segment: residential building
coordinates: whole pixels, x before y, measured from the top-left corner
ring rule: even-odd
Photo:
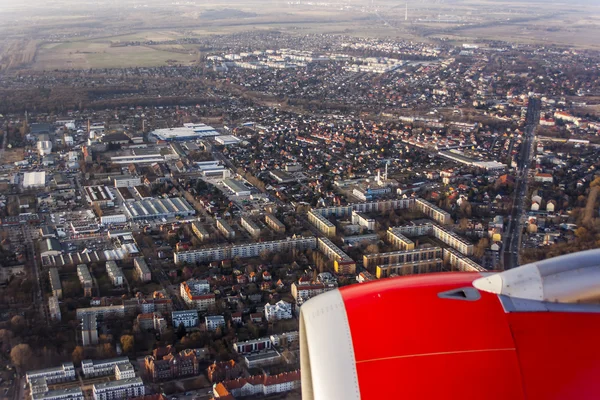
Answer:
[[[84,400],[85,398],[82,390],[79,386],[74,388],[68,388],[49,391],[42,393],[37,393],[32,395],[32,400]]]
[[[415,247],[415,243],[411,240],[405,236],[396,228],[390,227],[387,232],[386,238],[390,243],[394,247],[399,250],[413,250]]]
[[[59,273],[57,268],[50,268],[49,271],[49,278],[53,296],[57,298],[57,299],[61,299],[62,297],[62,287],[60,278]]]
[[[75,368],[73,362],[66,362],[57,367],[56,367],[39,370],[29,371],[26,374],[26,379],[28,383],[33,379],[44,378],[48,384],[52,384],[56,383],[72,381],[76,379]]]
[[[161,314],[156,312],[146,313],[139,314],[136,318],[139,329],[146,331],[154,329],[156,332],[161,333],[167,328],[167,322],[165,318]]]
[[[242,377],[245,371],[244,368],[233,360],[218,362],[216,361],[207,368],[207,375],[210,382],[214,384],[226,380],[236,379]]]
[[[363,266],[372,273],[376,273],[376,267],[397,264],[414,263],[419,261],[428,260],[442,259],[442,248],[438,247],[425,247],[412,250],[398,251],[383,253],[368,254],[363,256]]]
[[[151,378],[153,382],[198,375],[200,372],[200,358],[194,349],[186,349],[176,354],[172,346],[154,349],[153,354],[144,358],[144,367],[147,373]]]
[[[329,221],[326,217],[314,211],[316,210],[311,210],[308,214],[308,218],[310,223],[314,225],[317,229],[328,237],[333,237],[336,233],[336,228],[334,224]]]
[[[83,360],[81,364],[82,371],[86,378],[110,375],[114,374],[116,365],[130,363],[129,358],[127,357],[120,357],[116,358],[103,360],[90,360],[92,359]]]
[[[95,314],[83,314],[81,320],[81,321],[82,346],[89,346],[94,345],[98,343],[98,333],[97,320]]]
[[[280,334],[271,335],[270,338],[271,342],[273,346],[283,346],[289,344],[290,344],[299,340],[299,331],[289,331],[291,332],[287,332]]]
[[[56,321],[61,321],[61,314],[59,302],[57,297],[55,296],[50,296],[48,300],[48,306],[51,319],[55,320]]]
[[[337,283],[330,283],[314,282],[309,279],[305,278],[300,278],[299,282],[294,282],[291,286],[291,292],[298,305],[302,304],[309,299],[319,294],[324,293],[331,290],[335,290],[337,287]]]
[[[84,290],[84,296],[91,297],[92,295],[93,280],[88,268],[86,264],[78,264],[77,267],[77,273],[80,282]]]
[[[437,272],[443,271],[443,260],[439,258],[435,258],[433,259],[427,259],[403,262],[404,263],[398,263],[382,265],[377,265],[375,269],[375,274],[377,278],[385,278],[394,275],[400,275],[398,276],[417,274]]]
[[[366,215],[362,213],[357,212],[353,210],[352,213],[352,217],[351,219],[353,224],[356,224],[361,226],[371,231],[375,230],[376,222],[374,218],[369,217]]]
[[[134,265],[137,275],[142,282],[146,282],[151,280],[152,279],[151,272],[144,258],[145,257],[136,257],[134,260]]]
[[[187,328],[196,327],[199,325],[199,318],[197,310],[185,310],[181,311],[172,311],[172,324],[174,328],[178,328],[181,324],[182,325]]]
[[[292,305],[282,300],[273,305],[269,304],[265,305],[265,316],[268,322],[273,322],[279,320],[292,318]]]
[[[85,308],[78,308],[76,311],[77,318],[81,319],[83,315],[88,314],[94,314],[99,320],[104,318],[108,316],[123,317],[125,313],[124,305],[112,305],[108,306],[101,306]]]
[[[116,364],[114,368],[115,372],[115,377],[117,380],[130,379],[135,378],[135,371],[132,364],[129,362],[125,363]]]
[[[93,396],[94,400],[104,400],[125,399],[133,397],[142,396],[145,394],[145,387],[141,378],[137,377],[136,378],[117,380],[109,382],[96,384],[93,385]]]
[[[285,233],[286,229],[284,224],[276,218],[273,214],[269,213],[265,214],[265,222],[269,227],[275,231],[275,232],[280,234]]]
[[[487,270],[475,262],[468,258],[462,253],[452,248],[448,248],[444,249],[443,256],[445,262],[454,270],[466,272],[484,272]]]
[[[238,396],[242,397],[260,394],[265,395],[285,392],[300,388],[301,383],[299,370],[277,375],[259,375],[246,378],[241,378],[233,380],[226,380],[213,386],[213,394],[216,399],[230,399]]]
[[[175,263],[187,262],[188,263],[195,263],[227,260],[237,257],[243,258],[258,257],[263,251],[272,252],[284,252],[296,248],[303,250],[310,248],[314,250],[317,246],[317,241],[315,237],[293,237],[283,240],[264,242],[259,242],[237,245],[224,246],[197,250],[185,251],[175,253],[174,258]]]
[[[451,224],[452,220],[450,214],[436,206],[427,201],[420,198],[415,199],[415,208],[436,222],[443,225]]]
[[[233,343],[233,348],[237,353],[242,354],[246,354],[261,351],[267,349],[271,349],[272,343],[270,337],[265,337],[263,338],[255,339],[242,342],[237,342]]]
[[[243,358],[245,364],[247,368],[256,368],[263,367],[276,364],[281,361],[281,354],[275,350],[271,349],[256,353],[250,354],[246,354]]]
[[[318,239],[318,249],[325,254],[326,257],[333,260],[334,264],[334,269],[336,273],[341,274],[355,274],[356,270],[356,262],[337,246],[327,238],[323,237]]]
[[[115,261],[107,261],[106,264],[106,270],[109,277],[111,281],[114,286],[122,286],[125,278],[122,272],[121,268],[118,267]]]
[[[261,233],[261,229],[253,220],[246,216],[242,216],[241,219],[241,226],[249,232],[252,237],[257,238],[259,237]]]
[[[226,239],[233,240],[235,237],[235,232],[233,229],[225,220],[221,219],[217,219],[216,221],[216,225],[219,231],[224,235]]]
[[[217,328],[226,326],[225,325],[225,321],[223,316],[222,315],[219,315],[215,316],[206,316],[205,318],[205,322],[206,330],[209,331],[215,331]]]
[[[553,182],[553,178],[552,174],[546,173],[536,173],[534,177],[534,180],[537,182],[547,183],[545,182],[551,183]]]
[[[215,304],[215,295],[204,290],[204,286],[197,286],[198,280],[190,280],[187,282],[182,282],[180,285],[180,294],[185,303],[197,309],[198,310],[205,311],[211,306]]]
[[[197,221],[193,221],[192,224],[192,230],[196,236],[200,241],[204,241],[210,239],[210,235],[208,231],[199,223]]]

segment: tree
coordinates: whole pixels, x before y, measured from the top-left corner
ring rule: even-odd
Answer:
[[[75,365],[78,366],[85,357],[85,351],[83,347],[81,346],[76,346],[72,353],[72,360]]]
[[[104,344],[100,344],[96,347],[97,357],[102,359],[111,358],[116,356],[116,354],[111,344],[109,343],[102,343]]]
[[[10,354],[11,360],[14,366],[21,372],[22,372],[28,368],[30,364],[33,357],[33,352],[28,344],[19,344],[12,348]]]
[[[9,351],[11,348],[14,336],[12,332],[12,331],[5,329],[0,329],[0,340],[2,351],[5,352]]]
[[[122,345],[122,350],[126,353],[132,353],[134,349],[134,342],[135,344],[134,337],[131,335],[122,335],[120,339],[121,347]]]
[[[180,323],[177,329],[177,333],[176,333],[179,340],[186,336],[187,332],[187,331],[183,323]]]
[[[23,316],[17,315],[16,315],[12,317],[11,322],[11,328],[12,326],[14,332],[18,332],[22,331],[25,327],[26,326],[26,322]]]
[[[485,237],[484,237],[479,240],[479,241],[474,250],[474,256],[480,258],[482,258],[485,254],[486,249],[489,247],[489,239]]]

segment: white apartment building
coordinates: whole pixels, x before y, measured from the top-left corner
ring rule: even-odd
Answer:
[[[61,319],[61,314],[59,302],[57,297],[55,296],[50,296],[48,300],[48,305],[50,316],[53,320],[60,321]]]
[[[109,306],[102,306],[83,308],[77,308],[76,313],[77,319],[81,319],[83,315],[88,314],[93,314],[99,319],[109,316],[123,317],[125,310],[124,305],[111,305]]]
[[[103,360],[94,360],[88,359],[82,361],[81,366],[83,372],[86,378],[100,376],[112,375],[115,371],[115,366],[119,364],[125,364],[130,362],[128,357],[119,357],[111,359]]]
[[[26,379],[29,383],[32,379],[41,378],[45,378],[47,383],[51,384],[59,382],[63,382],[75,380],[76,377],[74,364],[71,362],[66,362],[57,367],[50,368],[39,370],[30,371],[26,373]]]
[[[75,388],[71,388],[48,391],[42,393],[32,394],[32,400],[84,400],[83,390],[79,387]]]
[[[124,276],[121,269],[117,266],[116,262],[112,261],[107,261],[106,264],[106,269],[110,279],[114,286],[122,286],[124,282]]]
[[[126,379],[97,384],[93,384],[93,396],[94,400],[107,400],[126,399],[136,397],[142,397],[145,393],[145,387],[141,378],[137,377],[136,378]]]
[[[265,305],[265,316],[268,322],[273,322],[278,320],[287,319],[292,319],[292,305],[280,299],[280,301],[273,305],[269,304]]]
[[[135,378],[135,371],[132,364],[129,362],[125,363],[123,363],[115,365],[114,370],[115,374],[115,378],[118,380],[130,379]]]
[[[178,328],[182,323],[184,327],[188,328],[193,327],[197,327],[199,323],[199,318],[197,310],[185,310],[181,311],[172,311],[172,324],[174,328]]]
[[[219,315],[217,316],[209,316],[205,317],[206,330],[209,331],[215,331],[218,327],[222,327],[225,326],[225,321],[223,316]]]
[[[242,216],[241,219],[241,226],[249,232],[251,236],[255,238],[259,237],[261,233],[261,229],[260,228],[253,220],[246,216]]]

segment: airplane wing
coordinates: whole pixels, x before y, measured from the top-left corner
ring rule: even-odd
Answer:
[[[349,286],[317,296],[302,305],[300,319],[302,390],[304,400],[440,399],[529,399],[600,399],[600,345],[598,339],[600,331],[600,250],[592,250],[531,264],[497,274],[467,273],[449,273],[414,275]]]

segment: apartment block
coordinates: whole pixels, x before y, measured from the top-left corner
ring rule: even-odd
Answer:
[[[332,282],[330,283],[316,282],[311,280],[307,278],[300,278],[299,282],[294,282],[291,286],[291,293],[296,301],[297,305],[301,305],[306,301],[315,296],[328,291],[337,289],[337,284]]]
[[[196,352],[192,349],[186,349],[176,354],[171,346],[154,349],[153,354],[144,358],[144,368],[148,376],[150,376],[153,382],[198,375],[200,372],[200,358]]]
[[[451,224],[452,220],[450,214],[436,206],[425,200],[420,198],[415,200],[415,208],[436,222],[443,225]]]
[[[288,319],[292,319],[292,304],[286,302],[281,300],[274,305],[266,304],[265,307],[265,317],[268,322],[274,322],[278,320]]]
[[[188,282],[182,282],[180,285],[180,294],[185,303],[192,307],[196,308],[197,310],[206,311],[210,306],[215,304],[215,295],[212,293],[207,293],[203,291],[196,290],[194,287],[189,285]]]
[[[112,305],[108,306],[100,306],[84,308],[77,308],[76,313],[77,319],[82,319],[83,315],[90,314],[95,315],[98,320],[103,318],[112,316],[117,317],[123,317],[125,314],[125,310],[124,305]]]
[[[93,385],[93,396],[94,400],[107,400],[124,399],[142,396],[145,394],[145,387],[141,378],[137,377],[132,379],[117,380],[109,382],[96,384]]]
[[[276,218],[273,214],[268,213],[266,214],[265,215],[265,222],[269,228],[273,229],[276,233],[285,233],[286,229],[284,224]]]
[[[32,394],[32,400],[84,400],[83,390],[79,387],[74,388],[70,388],[60,389],[48,391],[41,393]]]
[[[178,328],[181,324],[182,325],[187,328],[196,327],[199,325],[199,318],[197,310],[184,310],[180,311],[172,311],[172,324],[174,328]]]
[[[152,279],[151,274],[151,272],[144,258],[145,257],[136,257],[134,260],[134,265],[137,275],[142,282],[146,282],[151,280]]]
[[[331,237],[335,236],[336,232],[336,228],[334,224],[330,222],[327,218],[320,214],[312,210],[308,212],[308,218],[310,223],[314,225],[317,229],[327,236]]]
[[[62,291],[62,287],[60,278],[59,273],[57,268],[50,268],[49,271],[49,278],[53,296],[57,298],[57,299],[61,299],[63,294]]]
[[[281,252],[288,251],[294,248],[304,250],[309,248],[314,249],[317,247],[317,240],[313,237],[296,237],[283,240],[265,242],[260,242],[237,245],[224,246],[212,248],[179,252],[175,253],[174,258],[175,263],[193,263],[217,261],[231,259],[235,257],[246,258],[259,256],[261,252],[265,251],[272,252]]]
[[[325,254],[325,256],[334,261],[334,269],[336,273],[341,274],[354,274],[356,271],[356,262],[337,246],[332,242],[328,239],[323,237],[318,239],[318,249]]]
[[[125,362],[127,363],[122,363],[115,365],[114,370],[115,374],[115,378],[118,380],[130,379],[135,378],[135,371],[133,365],[129,362]]]
[[[199,223],[197,221],[193,221],[191,225],[192,225],[192,230],[196,236],[199,240],[204,241],[210,239],[210,235],[208,231]]]
[[[248,231],[251,236],[255,238],[256,238],[260,237],[261,231],[261,229],[253,220],[246,216],[242,216],[240,220],[241,222],[241,226]]]
[[[75,368],[73,362],[66,362],[57,367],[38,370],[28,371],[26,374],[26,378],[27,382],[31,382],[32,379],[44,378],[48,384],[52,384],[56,383],[72,381],[76,379]]]
[[[81,325],[82,345],[87,346],[96,345],[98,342],[98,333],[97,320],[95,314],[84,314],[81,319]]]
[[[84,296],[91,297],[92,295],[93,280],[89,270],[86,264],[78,264],[77,267],[77,274],[80,282],[84,290]]]
[[[375,219],[368,216],[362,213],[353,210],[351,219],[353,224],[356,224],[361,226],[367,229],[372,231],[375,230],[376,223]]]
[[[48,300],[48,306],[51,319],[55,320],[56,321],[60,321],[62,317],[61,314],[59,302],[57,297],[55,296],[50,296]]]
[[[94,360],[88,359],[82,361],[81,366],[83,372],[86,378],[94,377],[111,375],[115,373],[115,366],[121,364],[130,364],[129,357],[117,357],[117,358],[102,360]]]
[[[363,265],[369,272],[374,273],[377,266],[382,266],[394,264],[399,264],[412,263],[424,260],[442,259],[442,248],[438,247],[425,247],[412,250],[390,252],[384,253],[369,254],[363,256]]]
[[[474,245],[467,240],[461,237],[455,233],[444,228],[438,225],[434,224],[432,233],[434,237],[440,240],[455,249],[464,254],[468,256],[472,256],[474,252]]]
[[[386,237],[389,243],[397,249],[400,250],[413,250],[415,247],[415,243],[411,240],[405,236],[396,228],[390,227],[386,233]]]
[[[272,346],[271,338],[267,337],[262,338],[241,342],[237,342],[233,343],[233,348],[237,353],[242,354],[246,354],[261,351],[266,349],[270,349]]]
[[[484,272],[487,270],[475,262],[468,258],[463,254],[456,250],[451,248],[446,248],[448,249],[444,249],[443,256],[445,262],[450,266],[452,270],[456,270],[466,272]]]
[[[219,315],[215,316],[206,316],[205,318],[205,322],[206,330],[209,331],[215,331],[217,328],[225,326],[225,321],[223,316],[222,315]]]
[[[124,282],[124,276],[121,269],[118,267],[115,261],[107,261],[106,264],[106,270],[109,277],[111,281],[114,286],[122,286]]]
[[[426,259],[408,262],[385,265],[379,265],[376,267],[375,276],[378,278],[386,278],[395,275],[399,276],[437,272],[443,271],[443,260],[439,258],[435,258],[433,259]]]
[[[235,232],[231,226],[223,219],[217,219],[216,221],[216,225],[218,229],[227,239],[231,240],[235,239]]]

